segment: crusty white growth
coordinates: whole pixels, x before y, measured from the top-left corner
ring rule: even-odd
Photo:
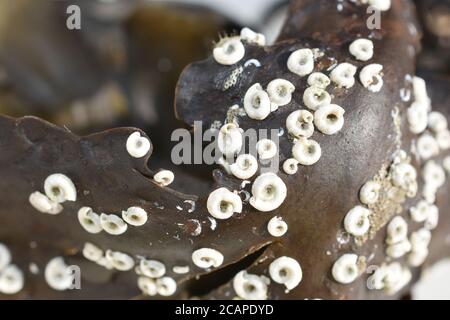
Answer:
[[[238,62],[244,57],[245,53],[245,48],[240,39],[240,37],[229,37],[221,40],[213,50],[213,56],[216,62],[223,65],[232,65]]]
[[[315,72],[311,74],[310,74],[307,81],[308,85],[314,87],[325,89],[331,84],[331,81],[328,76],[320,72]]]
[[[247,300],[266,300],[267,296],[268,284],[270,280],[263,276],[259,276],[252,274],[247,273],[247,271],[243,270],[236,274],[233,280],[233,288],[237,295],[241,298]]]
[[[114,269],[114,268],[111,262],[105,257],[101,257],[103,258],[100,258],[97,262],[98,265],[103,267],[108,270],[110,270]]]
[[[300,139],[296,140],[292,149],[292,153],[295,159],[302,165],[309,166],[314,164],[320,160],[321,154],[321,148],[319,144],[315,140],[303,138],[298,138]]]
[[[322,88],[311,86],[313,87],[308,87],[304,92],[303,97],[303,101],[306,106],[307,107],[312,110],[317,110],[320,106],[325,105],[327,105],[331,103],[331,97],[329,93],[323,89]]]
[[[149,139],[143,136],[142,137],[140,132],[133,132],[128,138],[126,142],[126,147],[127,151],[131,157],[136,158],[141,158],[148,154],[150,150],[151,146]]]
[[[49,199],[58,203],[62,203],[66,201],[76,201],[77,197],[77,191],[71,179],[66,176],[67,175],[56,173],[58,174],[53,174],[47,177],[44,183],[44,189],[46,194]]]
[[[437,206],[433,205],[426,220],[425,219],[424,227],[429,230],[433,230],[438,226],[439,218],[439,210]]]
[[[269,269],[269,273],[272,280],[277,283],[286,285],[286,293],[293,289],[299,285],[301,281],[303,276],[301,267],[299,263],[294,259],[289,257],[284,256],[276,259],[270,264]]]
[[[367,233],[370,227],[370,222],[369,217],[372,212],[368,209],[361,206],[356,206],[349,211],[346,215],[344,219],[344,227],[347,232],[352,235],[357,237],[362,236]]]
[[[244,109],[246,113],[250,118],[258,120],[262,120],[266,118],[270,114],[271,110],[271,102],[269,96],[263,89],[259,83],[256,83],[249,88],[246,92],[244,99]]]
[[[217,143],[218,143],[218,148],[223,155],[227,157],[231,157],[238,153],[241,150],[243,141],[242,135],[242,131],[236,124],[232,123],[228,123],[221,127],[219,131]]]
[[[51,200],[45,195],[38,191],[37,191],[30,194],[29,199],[30,204],[37,210],[43,213],[45,213],[55,215],[60,213],[63,209],[62,205],[56,202]]]
[[[266,39],[264,35],[256,32],[247,27],[245,27],[241,29],[240,36],[241,39],[250,43],[259,45],[260,46],[264,46],[266,43]]]
[[[427,107],[427,111],[430,111],[431,107],[431,101],[428,95],[426,86],[426,82],[422,78],[415,76],[414,75],[412,82],[415,101]]]
[[[98,214],[94,213],[92,209],[89,207],[84,207],[80,208],[77,214],[79,223],[87,232],[95,234],[100,233],[103,229],[100,222],[100,218]]]
[[[161,170],[155,174],[153,178],[155,182],[162,186],[167,186],[171,184],[174,180],[174,174],[172,171],[168,170]]]
[[[410,208],[410,214],[413,221],[420,223],[424,222],[429,216],[431,211],[437,210],[437,207],[431,204],[424,200],[420,200],[415,206]]]
[[[347,89],[352,87],[355,83],[355,79],[354,77],[357,71],[357,68],[353,65],[349,63],[342,63],[338,65],[332,70],[332,71],[330,75],[331,80],[339,87],[347,88]]]
[[[419,134],[425,131],[427,127],[428,123],[428,106],[422,103],[414,102],[407,110],[407,118],[409,126],[410,131],[415,134]]]
[[[289,81],[284,79],[275,79],[268,83],[267,92],[269,96],[271,103],[272,103],[278,106],[282,106],[286,105],[290,103],[292,99],[292,94],[295,90],[295,86]]]
[[[207,207],[208,211],[214,218],[221,219],[227,219],[231,217],[235,213],[240,213],[242,210],[242,201],[240,197],[236,194],[232,192],[227,189],[222,187],[211,192],[207,200]]]
[[[146,277],[140,276],[137,281],[139,289],[141,290],[144,295],[151,296],[155,296],[157,293],[157,288],[156,284],[154,280]]]
[[[136,226],[140,226],[144,225],[147,221],[148,220],[148,216],[147,212],[143,209],[139,207],[131,207],[126,210],[127,211],[122,211],[122,217],[125,222],[131,225]]]
[[[446,173],[450,175],[450,156],[448,156],[444,159],[443,164],[444,169],[448,172]]]
[[[175,293],[177,289],[177,285],[174,279],[170,277],[163,277],[158,279],[157,278],[156,283],[157,293],[162,296],[171,296]]]
[[[395,244],[403,241],[408,238],[407,237],[408,230],[408,226],[404,218],[400,216],[395,216],[389,223],[387,226],[387,234],[386,243],[391,244]]]
[[[445,172],[443,168],[443,167],[438,164],[433,160],[428,160],[430,161],[427,161],[422,170],[422,176],[426,184],[433,188],[437,190],[438,189],[444,185],[446,178]]]
[[[273,141],[269,139],[262,139],[257,142],[256,147],[256,148],[259,158],[264,160],[273,158],[278,153],[278,149],[277,146],[274,141]]]
[[[436,140],[431,134],[425,133],[420,136],[417,141],[417,152],[420,157],[424,160],[426,160],[430,159],[430,158],[438,155],[440,150],[438,142]]]
[[[369,5],[376,9],[376,10],[383,11],[388,11],[391,7],[391,0],[368,0]]]
[[[423,228],[411,233],[410,238],[411,245],[412,247],[412,251],[420,251],[428,248],[429,245],[431,240],[431,233],[428,229],[424,228]]]
[[[394,165],[391,169],[392,181],[394,185],[401,188],[405,190],[408,190],[411,184],[416,182],[417,176],[417,172],[415,168],[411,165],[408,163],[399,163],[401,164]]]
[[[436,133],[447,130],[448,126],[448,123],[446,117],[441,113],[437,111],[433,111],[429,113],[428,118],[428,127]]]
[[[397,259],[402,257],[407,253],[411,251],[411,243],[406,239],[400,242],[393,244],[387,246],[386,251],[387,256],[388,256],[394,259]]]
[[[264,212],[275,210],[277,208],[283,203],[286,197],[287,193],[287,189],[285,184],[282,179],[273,173],[264,173],[257,177],[254,182],[252,186],[252,196],[249,201],[252,206],[258,210]]]
[[[73,276],[71,275],[69,267],[65,263],[63,257],[55,257],[48,262],[45,269],[45,279],[48,285],[53,289],[59,291],[64,291],[70,288],[72,284],[73,280]]]
[[[338,282],[344,284],[349,284],[353,282],[359,275],[358,260],[358,256],[355,254],[343,254],[340,258],[336,260],[332,268],[332,274],[334,279]]]
[[[216,267],[216,268],[222,265],[224,258],[222,254],[218,251],[214,249],[208,248],[200,248],[202,249],[195,250],[192,255],[192,260],[194,264],[200,268],[207,269],[212,267]]]
[[[284,221],[282,217],[275,216],[269,220],[267,227],[269,234],[275,237],[280,237],[284,235],[287,231],[288,230],[288,226],[286,222]]]
[[[288,59],[287,64],[288,70],[300,76],[305,76],[313,72],[314,68],[314,52],[310,49],[299,49],[293,52],[292,52]]]
[[[159,261],[155,260],[151,260],[143,259],[140,262],[140,270],[144,276],[151,278],[159,278],[163,276],[166,272],[166,268],[164,264]]]
[[[231,166],[230,164],[230,170],[233,175],[238,178],[243,180],[251,178],[257,171],[258,169],[258,164],[257,159],[253,156],[249,154],[242,154],[237,157],[235,163],[234,162]]]
[[[371,59],[372,59],[374,52],[374,46],[372,41],[368,39],[361,38],[356,40],[352,42],[349,48],[350,53],[358,60],[363,61],[367,61]]]
[[[345,110],[341,107],[335,104],[329,104],[320,106],[315,112],[314,115],[314,123],[318,130],[325,134],[330,135],[335,134],[341,130],[344,124],[344,118]]]
[[[123,220],[123,219],[116,215],[112,214],[108,215],[103,213],[100,216],[100,224],[103,230],[112,235],[120,235],[126,232],[128,226]]]
[[[23,289],[25,280],[22,271],[15,265],[8,265],[2,270],[0,270],[0,293],[8,295],[16,294]]]
[[[10,251],[7,246],[1,243],[0,244],[0,274],[5,267],[11,263],[11,255]]]
[[[298,138],[301,137],[307,138],[311,137],[314,131],[314,127],[313,123],[314,117],[312,113],[306,110],[296,110],[289,115],[286,120],[286,127],[291,135]]]
[[[185,274],[189,273],[190,269],[190,267],[188,266],[174,266],[172,269],[174,273],[179,274]]]
[[[107,250],[105,256],[106,258],[116,270],[123,271],[127,271],[132,269],[135,265],[134,259],[129,255],[128,254],[117,251]]]
[[[283,164],[283,169],[285,173],[289,175],[293,175],[297,173],[298,169],[298,161],[294,158],[289,158],[285,160]]]
[[[86,244],[85,242],[82,252],[83,256],[87,259],[94,262],[98,262],[103,256],[103,250],[102,250],[94,244],[87,242]]]
[[[359,76],[361,82],[365,88],[372,92],[379,92],[383,86],[384,82],[382,76],[382,74],[383,66],[379,64],[369,64],[362,69]]]
[[[360,190],[359,194],[360,200],[363,204],[369,205],[374,204],[378,201],[379,195],[381,189],[381,185],[377,182],[373,181],[369,181],[364,184]]]

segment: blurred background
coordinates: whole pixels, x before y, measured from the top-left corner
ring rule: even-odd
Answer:
[[[283,0],[178,0],[153,1],[125,0],[75,0],[71,1],[55,0],[0,0],[0,113],[16,117],[27,115],[35,115],[62,126],[78,134],[87,134],[118,126],[136,126],[147,132],[155,146],[155,152],[148,166],[167,168],[182,176],[182,185],[173,185],[180,191],[189,189],[191,180],[203,179],[204,185],[198,186],[206,192],[210,187],[211,168],[194,168],[187,170],[181,166],[175,167],[167,160],[171,149],[170,136],[173,129],[186,126],[174,118],[173,101],[178,76],[186,65],[194,61],[204,59],[210,52],[214,43],[226,34],[238,33],[243,26],[247,26],[266,35],[269,44],[275,40],[285,18],[287,1]],[[450,259],[440,263],[425,273],[423,281],[415,287],[413,294],[414,299],[450,299]],[[426,42],[425,50],[419,62],[420,68],[442,70],[442,59],[436,59],[434,47],[449,46],[450,35],[445,35],[443,43],[434,41],[432,36]],[[419,10],[422,20],[429,29],[428,33],[450,31],[449,12],[441,19],[428,19],[424,7]],[[81,30],[70,30],[66,27],[67,7],[73,3],[81,8]],[[329,0],[338,3],[343,0]]]

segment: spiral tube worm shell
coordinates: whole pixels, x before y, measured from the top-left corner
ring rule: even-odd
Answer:
[[[288,230],[288,226],[286,222],[284,221],[282,217],[274,216],[276,217],[271,218],[267,226],[268,231],[272,236],[276,237],[280,237],[284,235],[287,231]]]
[[[349,48],[350,53],[358,60],[362,61],[366,61],[371,60],[373,56],[374,46],[372,41],[368,39],[361,38],[356,40],[352,42]]]
[[[53,174],[47,177],[44,183],[44,187],[46,195],[49,199],[58,203],[62,203],[66,201],[76,201],[77,197],[77,192],[75,186],[70,178],[69,179],[66,175],[57,173],[58,174]]]
[[[11,254],[9,250],[4,244],[0,243],[0,272],[8,265],[11,263]]]
[[[245,28],[241,29],[240,36],[241,39],[249,43],[255,44],[260,46],[264,46],[266,42],[265,36],[263,34],[259,33],[256,32],[247,27],[243,27]]]
[[[313,86],[308,88],[304,91],[303,97],[303,101],[306,106],[310,109],[314,111],[318,109],[319,107],[323,105],[327,105],[331,103],[331,97],[329,93],[323,89],[318,87]]]
[[[309,166],[315,164],[320,158],[322,153],[320,145],[315,140],[303,138],[298,138],[300,139],[296,140],[292,149],[292,154],[297,161],[302,165]]]
[[[344,254],[337,260],[335,262],[332,268],[332,274],[334,279],[338,282],[344,284],[349,284],[356,280],[359,275],[359,270],[357,262],[358,262],[358,256],[355,254]]]
[[[290,159],[285,160],[283,164],[283,169],[286,174],[291,175],[297,173],[298,169],[298,164],[299,164],[297,160],[293,158],[288,158]]]
[[[369,205],[373,204],[377,202],[379,197],[379,193],[381,189],[381,185],[377,182],[371,181],[367,181],[362,187],[359,194],[361,202],[367,205]]]
[[[174,180],[174,175],[172,171],[168,170],[161,170],[154,175],[154,180],[160,185],[165,187],[166,186],[170,185]]]
[[[139,266],[141,271],[144,276],[151,278],[159,278],[163,276],[166,272],[166,268],[164,264],[158,261],[154,260],[152,260],[142,259]]]
[[[45,279],[48,285],[53,289],[59,291],[63,291],[68,290],[72,283],[73,278],[68,267],[65,263],[62,257],[55,257],[47,263],[45,270]]]
[[[312,113],[306,110],[298,110],[293,112],[287,117],[286,122],[286,127],[291,135],[298,138],[301,137],[308,138],[312,136],[314,132],[314,127],[313,123],[314,117]]]
[[[307,81],[308,85],[312,87],[316,87],[322,89],[326,89],[331,83],[331,81],[328,76],[320,72],[315,72],[311,74],[310,74]]]
[[[387,226],[387,234],[386,243],[391,244],[393,244],[401,242],[407,238],[408,226],[404,218],[400,216],[396,216],[391,220]]]
[[[286,105],[290,103],[292,99],[292,94],[295,90],[295,86],[289,81],[284,79],[275,79],[268,83],[267,92],[269,96],[271,102],[277,106],[282,106]]]
[[[152,279],[146,277],[140,276],[137,281],[139,289],[141,290],[144,295],[153,296],[157,295],[157,289],[156,282]]]
[[[241,298],[247,300],[267,300],[267,292],[268,290],[267,285],[270,280],[265,278],[265,277],[247,273],[245,270],[243,270],[236,274],[233,280],[233,288],[237,295]]]
[[[100,216],[100,224],[103,230],[112,235],[120,235],[126,232],[128,226],[120,217],[113,214],[110,214],[110,215],[102,213]]]
[[[13,265],[8,265],[2,270],[0,270],[0,293],[10,295],[15,294],[22,290],[24,286],[25,279],[23,274],[21,270],[17,266]]]
[[[103,229],[100,222],[100,218],[98,214],[94,213],[90,207],[83,207],[79,209],[77,216],[80,224],[87,232],[95,234],[100,233]]]
[[[63,209],[62,205],[56,202],[51,200],[45,195],[38,191],[37,191],[30,194],[29,199],[30,204],[37,210],[43,213],[45,213],[55,215],[60,213]]]
[[[231,157],[238,153],[241,150],[243,141],[241,129],[239,129],[237,125],[233,123],[228,123],[221,127],[217,140],[218,147],[221,153],[227,157]]]
[[[202,248],[193,252],[192,256],[192,260],[195,265],[200,268],[207,269],[213,267],[219,267],[223,262],[224,258],[222,254],[218,251],[214,249],[208,248]]]
[[[262,139],[257,142],[256,147],[257,153],[258,151],[259,158],[264,160],[273,158],[277,153],[278,149],[276,143],[269,139]]]
[[[287,194],[287,190],[286,186],[282,180],[276,174],[272,173],[266,173],[257,177],[254,182],[252,186],[252,196],[249,201],[252,206],[258,210],[265,212],[274,210],[280,206],[284,201]]]
[[[88,242],[84,245],[82,252],[83,256],[87,259],[94,262],[98,262],[103,256],[103,250],[102,250],[93,244]]]
[[[368,89],[369,91],[374,92],[378,92],[382,89],[384,82],[382,76],[382,74],[383,66],[379,64],[371,64],[366,66],[361,70],[360,75],[360,80],[364,87]]]
[[[177,288],[177,284],[173,278],[169,277],[163,277],[158,279],[157,278],[156,283],[157,293],[162,296],[171,296],[176,292]]]
[[[347,89],[353,87],[355,83],[355,79],[354,77],[356,73],[357,69],[355,66],[349,63],[341,63],[333,69],[330,75],[331,80],[337,85],[340,87],[347,88]]]
[[[129,155],[134,158],[141,158],[148,154],[151,148],[151,144],[149,140],[145,137],[141,136],[141,132],[133,132],[128,138],[126,142],[126,148]]]
[[[356,206],[348,212],[344,219],[344,224],[345,230],[349,233],[354,236],[362,236],[367,233],[370,227],[369,215],[371,214],[370,210],[361,206]]]
[[[230,38],[225,38],[220,41],[213,50],[213,56],[217,63],[224,65],[232,65],[240,61],[244,57],[245,53],[245,48],[240,39],[240,37],[228,37]]]
[[[299,49],[293,52],[292,52],[288,59],[287,64],[288,70],[300,76],[305,76],[313,72],[314,68],[314,55],[311,49]]]
[[[122,213],[122,217],[125,222],[131,225],[136,226],[140,226],[144,225],[147,221],[148,220],[148,216],[147,212],[143,209],[139,207],[131,207],[124,211]]]
[[[314,123],[317,128],[324,134],[331,135],[335,134],[341,130],[344,124],[344,118],[345,110],[339,106],[334,104],[325,105],[321,106],[315,111],[314,116]]]
[[[126,271],[130,270],[134,267],[135,263],[133,258],[127,254],[117,251],[107,250],[106,253],[106,258],[116,270],[122,271]]]
[[[288,257],[284,256],[274,260],[269,267],[269,273],[272,280],[277,283],[285,285],[288,292],[293,289],[299,285],[302,279],[302,270],[300,265],[295,259]]]
[[[259,83],[256,83],[249,88],[246,93],[244,97],[244,109],[247,115],[251,118],[257,120],[263,120],[270,114],[271,110],[271,102],[269,96],[263,89]]]
[[[221,219],[227,219],[231,217],[235,212],[239,214],[242,210],[242,201],[240,197],[236,194],[232,192],[225,188],[220,188],[211,192],[207,200],[207,207],[208,211],[214,218]]]
[[[237,157],[235,163],[231,165],[230,166],[230,170],[233,175],[238,178],[243,180],[251,178],[257,171],[258,169],[258,163],[255,157],[249,154],[242,154]]]

